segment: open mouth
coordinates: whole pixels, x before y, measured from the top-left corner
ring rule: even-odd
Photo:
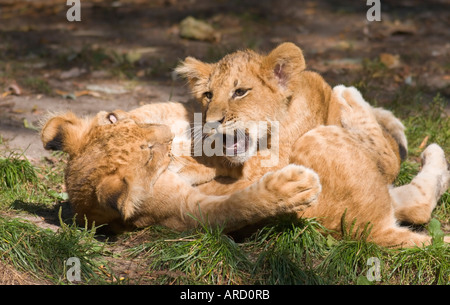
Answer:
[[[246,153],[249,149],[250,145],[250,138],[248,134],[248,133],[241,131],[235,131],[234,134],[235,135],[223,134],[223,145],[224,151],[226,156],[234,156]]]

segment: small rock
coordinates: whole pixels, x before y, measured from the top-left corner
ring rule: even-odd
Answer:
[[[406,85],[413,86],[415,84],[413,80],[412,75],[409,75],[405,77],[404,82]]]
[[[87,72],[85,69],[81,69],[77,67],[75,67],[71,69],[70,70],[61,72],[60,77],[60,79],[68,79],[77,77]]]
[[[104,84],[106,85],[90,85],[86,86],[87,91],[88,90],[100,92],[110,94],[122,94],[127,93],[127,90],[123,87],[119,85],[110,85]]]
[[[190,16],[181,21],[180,26],[180,36],[183,38],[198,40],[209,41],[216,41],[220,40],[220,34],[215,31],[211,25],[203,21],[194,18]]]

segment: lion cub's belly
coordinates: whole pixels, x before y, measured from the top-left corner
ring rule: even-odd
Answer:
[[[384,219],[392,210],[388,191],[388,187],[373,161],[363,150],[358,147],[358,142],[344,129],[333,126],[322,126],[307,133],[293,146],[295,154],[291,155],[291,162],[303,165],[312,169],[319,175],[322,186],[322,191],[318,198],[317,204],[313,205],[304,212],[303,217],[317,217],[321,219],[326,227],[332,229],[340,229],[341,219],[345,212],[349,224],[355,219],[360,226],[368,222],[375,223]]]

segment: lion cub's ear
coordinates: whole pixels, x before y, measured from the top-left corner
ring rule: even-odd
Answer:
[[[48,150],[63,151],[68,153],[71,155],[75,154],[81,146],[84,135],[87,127],[85,122],[74,114],[70,112],[65,114],[52,117],[46,122],[41,130],[41,138],[44,148]]]
[[[118,212],[122,215],[123,214],[120,208],[120,202],[127,198],[127,186],[126,182],[117,175],[113,175],[104,177],[96,188],[97,199],[100,205],[106,208],[112,209]]]
[[[141,201],[141,196],[144,196],[145,191],[137,185],[133,185],[133,181],[131,181],[127,178],[116,173],[116,174],[104,177],[98,185],[97,184],[96,191],[97,199],[100,205],[101,206],[108,209],[112,209],[120,214],[121,218],[126,221],[130,219],[136,211],[136,208]]]
[[[206,89],[206,83],[212,71],[214,64],[205,63],[192,57],[187,57],[175,70],[176,73],[182,77],[187,79],[192,91],[194,96],[199,97],[203,94]]]
[[[269,74],[269,78],[275,78],[282,89],[286,89],[290,88],[297,75],[304,70],[305,70],[306,66],[302,50],[293,43],[284,43],[273,49],[263,60],[262,67]]]

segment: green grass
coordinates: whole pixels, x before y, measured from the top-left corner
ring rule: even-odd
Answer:
[[[413,248],[400,250],[392,254],[391,272],[391,276],[396,273],[400,284],[436,284],[441,285],[450,283],[450,246],[443,244],[444,233],[441,229],[440,222],[436,219],[432,219],[428,226],[429,232],[433,239],[432,245],[422,248]]]
[[[201,229],[186,235],[173,232],[161,232],[160,228],[150,228],[148,234],[157,238],[130,248],[127,253],[134,257],[138,256],[146,261],[150,267],[145,271],[153,277],[152,284],[247,284],[286,285],[307,284],[311,285],[322,284],[448,284],[450,247],[439,242],[422,249],[416,248],[401,250],[386,249],[369,242],[365,239],[348,239],[336,240],[323,233],[323,230],[314,219],[303,219],[281,230],[278,225],[268,226],[244,243],[235,243],[227,236],[222,234],[220,229]],[[374,273],[375,261],[379,262],[379,282],[371,277]]]
[[[449,247],[439,246],[431,246],[424,248],[415,248],[402,250],[392,256],[392,270],[389,270],[392,275],[397,277],[399,284],[428,285],[434,284],[443,285],[448,285],[450,280],[450,254]]]
[[[28,76],[22,81],[24,86],[34,92],[49,95],[52,91],[52,90],[47,80],[41,77]]]
[[[58,55],[58,59],[55,64],[66,69],[69,69],[73,67],[82,67],[91,70],[107,70],[113,77],[117,77],[119,79],[134,79],[139,68],[139,64],[140,54],[131,51],[127,52],[119,52],[113,49],[108,49],[92,46],[85,46],[79,51],[71,50]],[[158,72],[162,72],[162,63],[163,59],[160,59],[159,63],[161,64],[161,68],[158,68]],[[167,71],[168,69],[163,70]]]
[[[12,151],[8,151],[0,159],[0,261],[13,266],[17,269],[45,282],[60,283],[68,283],[65,277],[66,263],[67,258],[74,257],[80,258],[82,279],[84,283],[100,283],[105,281],[97,276],[96,267],[100,261],[96,259],[101,257],[103,245],[95,240],[95,228],[79,228],[73,222],[69,225],[63,222],[59,214],[60,227],[57,232],[39,227],[32,223],[9,217],[12,212],[26,211],[32,213],[42,211],[55,210],[56,204],[63,196],[53,189],[53,183],[62,183],[62,172],[52,172],[52,167],[39,168],[31,164],[23,154]],[[57,169],[62,167],[57,165]],[[6,214],[1,214],[2,210]]]
[[[405,160],[401,165],[399,175],[398,175],[394,185],[399,186],[404,185],[410,183],[417,173],[419,172],[420,166],[417,162],[413,162],[409,160]]]
[[[80,261],[80,268],[83,282],[88,283],[90,282],[97,283],[96,266],[100,263],[95,259],[101,256],[103,246],[94,239],[95,233],[95,229],[82,229],[78,228],[74,225],[71,226],[61,223],[61,229],[57,232],[52,231],[39,228],[33,224],[22,221],[0,217],[0,260],[13,266],[18,270],[29,273],[38,278],[55,283],[62,283],[67,282],[66,276],[66,261],[72,257],[77,257]]]
[[[386,253],[378,246],[365,240],[352,240],[346,239],[339,242],[331,248],[327,256],[325,257],[320,266],[321,272],[334,284],[346,284],[350,282],[357,283],[358,279],[363,276],[366,277],[369,268],[368,264],[370,258],[374,258],[386,260]],[[381,269],[379,273],[384,273]]]
[[[257,283],[264,284],[322,284],[326,282],[314,271],[320,257],[326,253],[326,240],[325,235],[321,233],[327,231],[314,219],[279,219],[280,223],[266,227],[257,233],[253,242],[253,251],[259,254],[254,263],[253,272],[257,277]]]
[[[222,232],[221,228],[210,228],[204,226],[190,235],[169,234],[171,235],[146,243],[144,243],[131,250],[132,255],[136,255],[140,254],[150,261],[149,272],[168,271],[159,273],[158,283],[167,284],[177,283],[178,284],[245,284],[244,277],[248,272],[250,264],[248,259],[239,245]]]
[[[26,158],[23,154],[20,154],[16,152],[11,152],[4,157],[0,157],[0,186],[2,189],[11,188],[16,188],[22,184],[29,182],[35,184],[37,183],[37,174],[35,169]]]
[[[0,210],[9,208],[15,203],[21,202],[24,203],[31,203],[36,202],[35,207],[44,206],[48,207],[53,205],[59,200],[67,199],[67,194],[62,190],[63,180],[63,170],[64,162],[60,162],[52,166],[44,166],[38,167],[31,164],[24,154],[16,151],[6,151],[3,153],[0,152]]]
[[[404,123],[407,128],[406,133],[409,143],[409,153],[416,157],[421,151],[420,145],[425,138],[428,138],[427,144],[438,143],[443,148],[446,153],[450,152],[450,120],[448,116],[445,116],[445,101],[440,95],[436,95],[429,104],[423,104],[417,107],[412,111],[410,111],[408,116],[404,118]]]

